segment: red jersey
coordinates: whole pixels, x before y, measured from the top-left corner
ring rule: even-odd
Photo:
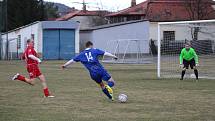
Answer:
[[[26,64],[30,65],[31,64],[38,64],[38,62],[37,61],[32,59],[27,56],[31,55],[35,55],[33,56],[38,57],[37,54],[37,53],[34,49],[33,47],[27,47],[25,51],[22,56],[22,59],[25,59],[26,63]]]

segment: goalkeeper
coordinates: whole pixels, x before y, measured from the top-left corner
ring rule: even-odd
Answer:
[[[183,68],[182,71],[181,75],[181,79],[179,80],[183,80],[186,70],[187,69],[189,68],[189,65],[191,69],[194,69],[194,73],[196,77],[196,80],[198,80],[198,71],[196,67],[199,65],[198,62],[198,57],[195,51],[191,46],[190,43],[186,43],[185,46],[186,47],[182,49],[180,55],[180,67]]]

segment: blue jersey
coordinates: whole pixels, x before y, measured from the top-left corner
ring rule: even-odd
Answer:
[[[103,56],[105,52],[101,50],[98,49],[88,48],[83,51],[77,56],[73,59],[73,60],[77,62],[81,62],[89,71],[89,72],[93,72],[97,70],[103,69],[103,67],[100,63],[98,59],[98,56]]]
[[[99,56],[103,56],[105,52],[101,50],[98,49],[88,48],[83,51],[77,56],[73,59],[73,60],[77,62],[81,62],[88,70],[90,73],[91,78],[97,82],[97,83],[101,83],[103,81],[101,80],[108,81],[111,77],[103,67],[100,63],[98,59]]]

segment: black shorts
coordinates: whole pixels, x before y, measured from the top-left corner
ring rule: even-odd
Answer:
[[[184,68],[189,69],[189,65],[192,70],[194,66],[195,67],[196,64],[194,58],[190,60],[189,61],[184,59],[183,58],[183,62]]]

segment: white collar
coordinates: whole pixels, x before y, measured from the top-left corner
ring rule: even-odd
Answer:
[[[88,50],[92,48],[87,48],[84,50]]]

